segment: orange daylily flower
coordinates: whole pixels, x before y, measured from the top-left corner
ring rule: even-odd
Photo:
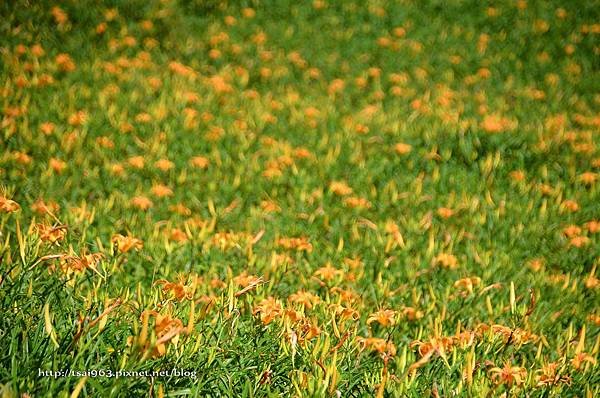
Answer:
[[[167,159],[161,159],[157,161],[154,163],[155,167],[163,171],[167,171],[171,169],[175,166],[173,162]]]
[[[457,258],[453,255],[448,253],[441,253],[435,257],[434,260],[434,264],[442,266],[444,268],[454,269],[458,267],[458,262]]]
[[[253,315],[259,314],[261,320],[265,325],[270,323],[276,318],[283,315],[283,308],[279,300],[275,299],[275,298],[271,296],[267,298],[262,300],[258,305],[254,307],[253,311]]]
[[[582,182],[583,184],[588,185],[592,185],[596,182],[598,178],[598,174],[593,172],[586,172],[579,175],[578,180]]]
[[[65,53],[61,53],[56,56],[55,61],[56,64],[61,71],[66,72],[70,72],[75,70],[76,68],[75,64],[70,55]]]
[[[524,181],[526,177],[526,175],[524,171],[522,170],[515,170],[509,173],[509,174],[512,180],[517,182]]]
[[[499,384],[505,384],[509,386],[515,385],[519,385],[524,383],[527,376],[527,372],[525,368],[516,366],[512,366],[509,362],[506,362],[503,368],[495,367],[490,370],[491,378],[494,383]]]
[[[56,202],[52,201],[46,202],[41,198],[31,205],[31,209],[36,213],[43,215],[50,214],[55,214],[61,208]]]
[[[481,126],[483,130],[489,133],[500,133],[510,129],[512,122],[506,118],[496,115],[487,115],[482,122]]]
[[[343,196],[351,194],[353,192],[352,188],[348,186],[346,182],[342,181],[332,181],[330,184],[329,188],[331,192],[335,193],[336,195]]]
[[[135,207],[139,209],[144,211],[147,210],[153,206],[153,202],[151,200],[144,196],[137,196],[131,199],[131,204]]]
[[[343,274],[343,271],[335,268],[329,264],[327,264],[314,272],[314,276],[326,281],[330,281],[334,279],[335,277]]]
[[[390,341],[381,338],[369,337],[363,337],[359,336],[355,338],[357,342],[363,349],[369,349],[373,351],[377,352],[383,356],[388,357],[396,355],[396,346]]]
[[[50,135],[55,129],[55,124],[51,122],[45,122],[40,125],[40,129],[44,135]]]
[[[572,238],[571,238],[569,242],[569,245],[573,247],[580,248],[587,245],[591,242],[590,238],[589,238],[585,236],[577,236]]]
[[[279,212],[281,209],[275,201],[269,200],[263,200],[265,201],[261,201],[260,206],[262,210],[268,213],[275,212]]]
[[[156,314],[155,325],[154,329],[156,334],[157,340],[153,350],[153,356],[158,357],[163,356],[166,352],[166,347],[167,343],[177,341],[180,334],[185,331],[185,327],[180,319],[174,318],[168,314],[164,315],[160,314]]]
[[[36,224],[36,231],[40,239],[44,242],[52,244],[56,243],[63,240],[66,235],[67,227],[64,225],[52,226],[44,224]]]
[[[367,199],[359,197],[348,197],[344,199],[344,204],[349,207],[353,208],[357,208],[368,209],[372,207],[372,205]]]
[[[0,211],[7,213],[10,213],[18,211],[20,209],[20,205],[18,203],[3,196],[0,196]]]
[[[81,272],[89,268],[94,269],[99,261],[105,256],[101,253],[94,253],[90,254],[83,254],[79,255],[73,254],[64,254],[59,257],[60,261],[60,267],[65,271],[72,271]]]
[[[575,212],[579,210],[579,205],[576,201],[572,200],[566,200],[562,202],[561,206],[571,212]]]
[[[135,156],[128,159],[128,161],[129,165],[135,168],[140,169],[144,168],[145,162],[144,158],[141,156]]]
[[[453,216],[454,215],[454,211],[452,209],[444,207],[440,207],[442,208],[438,208],[437,213],[441,218],[447,219]]]
[[[478,277],[470,277],[466,278],[463,278],[458,280],[454,283],[454,287],[460,289],[463,296],[465,296],[473,293],[474,286],[478,285],[481,281],[482,280]]]
[[[311,252],[313,248],[312,244],[309,242],[307,237],[299,237],[297,238],[279,238],[276,243],[280,246],[286,249],[293,249],[299,251],[304,251]]]
[[[569,225],[563,229],[563,233],[566,237],[571,238],[575,237],[580,235],[582,231],[581,228],[575,225]]]
[[[117,249],[120,253],[126,253],[132,250],[136,250],[137,251],[143,249],[143,241],[137,238],[130,236],[131,235],[124,236],[120,234],[117,234],[112,237],[112,242],[116,245]]]
[[[162,286],[163,293],[171,292],[175,298],[180,301],[187,299],[192,299],[193,290],[193,286],[186,286],[182,281],[176,282],[170,282],[166,280],[162,279],[156,281],[155,284]]]
[[[168,187],[162,184],[156,184],[158,185],[154,185],[151,189],[151,191],[156,197],[160,198],[170,196],[174,195],[173,194],[173,190]]]
[[[208,158],[201,156],[194,156],[196,157],[191,158],[189,162],[190,165],[194,167],[202,169],[206,169],[209,166],[210,162]]]
[[[394,147],[395,152],[400,155],[404,155],[410,153],[412,150],[412,146],[408,144],[404,143],[396,143]]]
[[[320,297],[309,292],[305,291],[299,291],[289,296],[288,300],[294,303],[300,304],[306,308],[311,309],[317,304],[321,301]]]
[[[192,211],[182,203],[177,203],[179,204],[171,205],[169,208],[171,211],[177,214],[184,216],[188,216],[192,214]]]
[[[581,352],[576,354],[575,355],[571,360],[571,365],[572,365],[574,369],[579,370],[585,363],[589,363],[593,365],[597,363],[596,359],[591,355],[585,352]]]
[[[182,242],[187,242],[188,238],[187,234],[185,232],[178,228],[173,228],[169,233],[169,239],[175,242],[184,243]]]
[[[596,220],[594,220],[587,222],[584,226],[588,231],[588,232],[593,234],[596,233],[600,232],[600,221]]]
[[[552,386],[560,384],[565,384],[570,385],[571,381],[571,377],[567,375],[561,375],[559,371],[559,364],[556,362],[551,362],[540,369],[536,371],[537,375],[536,377],[537,385],[538,387],[547,386]]]
[[[394,325],[396,321],[395,317],[397,312],[387,309],[389,310],[380,310],[370,315],[367,320],[367,326],[374,322],[376,322],[385,327]]]
[[[423,312],[412,307],[404,307],[401,311],[403,317],[404,317],[410,321],[412,321],[420,319],[424,316]]]

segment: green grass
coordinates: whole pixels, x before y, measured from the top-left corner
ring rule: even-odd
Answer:
[[[276,1],[115,1],[7,2],[0,4],[0,385],[1,396],[315,396],[447,397],[454,396],[592,397],[599,395],[600,305],[598,271],[600,263],[600,72],[600,4],[596,1]],[[173,370],[193,372],[195,377],[102,377],[100,373]],[[40,371],[96,371],[88,376],[47,377]]]

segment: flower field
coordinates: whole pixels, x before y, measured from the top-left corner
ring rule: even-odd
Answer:
[[[41,1],[17,0],[0,3],[0,396],[5,397],[364,397],[600,397],[600,40],[600,5],[599,1],[351,0],[171,0]]]

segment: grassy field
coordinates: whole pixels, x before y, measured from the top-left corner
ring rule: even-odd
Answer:
[[[322,397],[600,397],[600,58],[600,4],[597,0],[579,1],[258,0],[250,1],[186,0],[14,1],[0,3],[0,397],[275,396]]]

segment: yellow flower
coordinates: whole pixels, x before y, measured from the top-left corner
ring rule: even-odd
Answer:
[[[328,89],[328,91],[329,95],[333,95],[344,90],[345,84],[345,82],[341,79],[335,79],[329,84]]]
[[[22,165],[27,165],[31,163],[33,158],[25,153],[25,152],[17,151],[13,153],[13,156],[16,162]]]
[[[417,347],[418,352],[421,357],[425,357],[430,356],[434,354],[441,356],[445,356],[445,353],[452,349],[454,344],[454,340],[450,337],[435,337],[427,341],[422,341],[416,340],[410,343],[411,348]]]

